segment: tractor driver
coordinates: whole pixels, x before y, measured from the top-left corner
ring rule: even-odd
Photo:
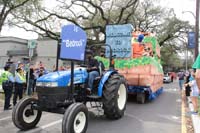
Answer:
[[[94,58],[93,52],[92,51],[88,51],[87,54],[87,59],[86,61],[88,66],[87,70],[89,74],[88,81],[88,86],[87,90],[91,92],[91,91],[93,88],[93,83],[95,78],[99,76],[99,68],[98,70],[99,65],[98,61],[95,59]]]

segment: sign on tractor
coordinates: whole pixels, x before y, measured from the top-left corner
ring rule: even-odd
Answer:
[[[61,36],[61,46],[60,57],[61,59],[76,60],[83,61],[84,59],[85,54],[85,50],[87,38],[85,31],[84,31],[79,27],[75,25],[67,25],[62,27]]]

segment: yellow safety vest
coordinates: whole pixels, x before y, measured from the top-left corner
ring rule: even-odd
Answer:
[[[24,82],[25,84],[26,81],[25,76],[21,76],[18,72],[17,75],[18,77],[19,75],[20,80]]]
[[[11,75],[12,75],[9,71],[4,71],[1,76],[1,82],[8,81],[9,79],[7,78]]]

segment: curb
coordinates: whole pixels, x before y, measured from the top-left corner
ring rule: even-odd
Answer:
[[[182,99],[182,103],[181,107],[182,105],[181,110],[182,114],[181,115],[181,133],[187,133],[186,123],[185,114],[185,105],[184,107],[185,103]]]
[[[193,125],[194,131],[194,133],[200,133],[200,116],[198,115],[191,115]],[[192,103],[189,102],[188,104],[189,104],[190,111],[193,111],[193,107]],[[190,99],[187,101],[192,101]]]
[[[0,93],[3,93],[2,85],[0,85]]]

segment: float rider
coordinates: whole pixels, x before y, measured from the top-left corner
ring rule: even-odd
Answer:
[[[9,71],[11,70],[10,65],[6,65],[4,68],[4,71],[1,75],[2,87],[4,91],[5,97],[4,110],[8,110],[12,109],[9,107],[11,106],[10,101],[12,94],[14,83],[15,81],[13,76],[11,72]]]

